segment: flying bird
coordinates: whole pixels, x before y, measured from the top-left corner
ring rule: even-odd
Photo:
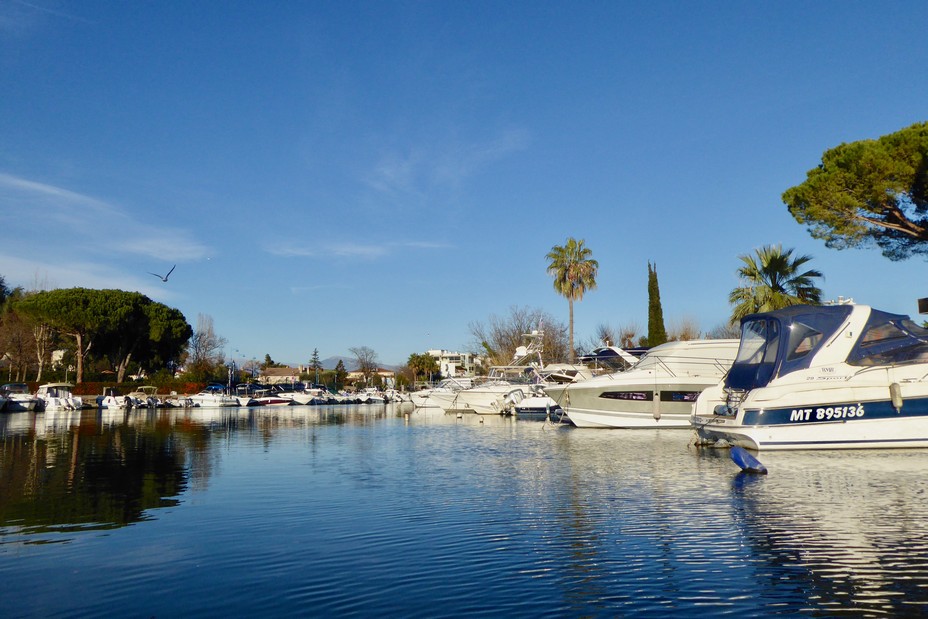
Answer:
[[[173,271],[176,267],[176,263],[166,275],[162,276],[156,273],[150,272],[149,273],[155,276],[160,278],[163,282],[167,282],[169,277]]]

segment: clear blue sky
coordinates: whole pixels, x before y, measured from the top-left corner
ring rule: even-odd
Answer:
[[[827,299],[845,296],[889,311],[916,314],[916,298],[928,295],[925,261],[889,262],[877,250],[831,251],[793,220],[779,198],[784,190],[801,182],[825,150],[842,142],[877,137],[928,119],[928,2],[913,2],[127,2],[0,0],[0,272],[10,286],[134,289],[184,312],[194,326],[199,314],[209,315],[235,355],[306,363],[315,347],[323,358],[368,345],[389,365],[428,348],[463,349],[470,341],[469,325],[518,306],[544,309],[567,323],[567,302],[554,293],[543,256],[569,236],[584,239],[600,263],[599,286],[576,306],[577,340],[590,338],[598,324],[647,326],[647,262],[657,263],[665,321],[691,320],[706,332],[726,320],[740,256],[772,242],[813,257]],[[178,265],[168,284],[148,275]]]

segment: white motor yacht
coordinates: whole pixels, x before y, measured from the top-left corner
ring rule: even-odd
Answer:
[[[73,385],[69,383],[50,383],[39,386],[36,397],[42,401],[41,408],[46,411],[80,410],[84,406],[81,398],[73,395],[72,391]]]
[[[691,422],[702,442],[719,442],[759,450],[772,450],[927,447],[928,443],[928,332],[904,315],[888,313],[851,302],[824,306],[797,306],[748,316],[741,320],[742,333],[739,354],[723,383],[704,391],[697,400]]]
[[[189,400],[193,402],[193,406],[198,407],[239,407],[239,400],[234,396],[227,394],[223,385],[215,384],[210,384],[201,392],[189,396]]]
[[[293,397],[285,397],[281,392],[271,388],[254,390],[253,399],[254,405],[259,406],[291,406],[294,402]]]
[[[236,388],[234,396],[239,404],[237,405],[244,407],[257,405],[254,395],[257,389],[253,383],[241,383],[236,386]]]
[[[472,377],[453,377],[440,380],[437,386],[416,391],[410,394],[410,400],[416,408],[439,408],[438,403],[431,398],[432,394],[437,393],[446,393],[453,394],[463,389],[471,388],[475,385]]]
[[[24,383],[8,383],[3,385],[0,389],[6,399],[6,403],[4,409],[7,412],[25,412],[34,411],[39,404],[39,399],[30,392],[28,386]]]
[[[145,403],[141,400],[132,395],[128,394],[122,395],[114,388],[106,388],[102,396],[97,396],[96,401],[99,408],[108,410],[113,409],[123,409],[140,408],[145,407]]]
[[[735,358],[739,341],[718,339],[668,342],[650,349],[629,369],[570,384],[555,398],[572,422],[579,427],[620,428],[689,428],[693,404],[701,391],[718,383],[728,370]]]

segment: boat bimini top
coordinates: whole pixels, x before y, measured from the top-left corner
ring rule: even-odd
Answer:
[[[765,386],[775,379],[798,370],[809,368],[820,351],[837,343],[838,336],[846,332],[848,336],[841,359],[848,364],[861,367],[894,365],[928,361],[928,330],[919,326],[905,315],[887,313],[862,305],[841,304],[821,306],[800,305],[744,317],[741,321],[742,332],[738,354],[724,382],[726,388],[745,391]],[[867,315],[863,328],[856,333],[850,327],[856,317],[863,321],[863,313]]]

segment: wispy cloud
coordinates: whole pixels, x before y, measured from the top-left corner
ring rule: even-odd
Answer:
[[[525,149],[529,143],[529,137],[527,131],[514,129],[508,131],[493,141],[482,144],[475,144],[446,153],[444,157],[438,159],[432,172],[433,180],[439,184],[457,185],[479,171],[495,162],[503,159],[513,153]]]
[[[28,2],[24,0],[11,0],[11,3],[16,4],[22,7],[56,17],[62,18],[71,21],[86,23],[94,23],[93,21],[70,12],[63,11],[58,8],[48,5],[53,3]]]
[[[93,21],[70,12],[64,11],[59,8],[60,2],[46,2],[19,0],[9,0],[0,4],[0,34],[22,37],[30,35],[37,30],[44,19],[49,17],[62,19],[78,23],[94,23]]]
[[[170,248],[172,258],[182,261],[199,259],[207,255],[208,248],[196,240],[190,231],[160,225],[136,217],[125,209],[100,199],[60,187],[23,178],[0,172],[0,220],[17,227],[26,222],[30,223],[31,235],[44,240],[43,245],[48,245],[50,229],[54,233],[51,239],[90,251],[101,251],[140,255],[159,259],[164,257],[166,248]],[[15,245],[17,238],[9,239]]]
[[[481,143],[461,144],[457,142],[437,143],[430,145],[417,145],[404,150],[392,150],[383,153],[363,179],[369,187],[379,193],[393,196],[422,197],[437,188],[456,188],[481,170],[506,157],[527,147],[530,141],[529,133],[522,129],[509,129],[495,139]]]
[[[33,286],[38,281],[39,287],[65,287],[76,286],[131,289],[164,299],[172,294],[143,277],[139,278],[125,268],[140,256],[161,266],[169,254],[171,263],[193,261],[207,256],[209,248],[198,241],[190,231],[161,225],[137,216],[119,205],[66,188],[0,172],[0,225],[6,232],[1,250],[7,255],[0,257],[4,276],[8,284]]]
[[[320,291],[339,290],[351,290],[355,287],[344,284],[332,284],[330,285],[298,286],[291,286],[290,289],[291,293],[295,295],[299,295],[320,292]]]
[[[362,244],[354,242],[335,242],[307,245],[288,245],[277,243],[265,247],[265,251],[270,254],[283,257],[346,258],[350,259],[371,260],[394,254],[401,249],[416,249],[427,250],[453,247],[445,243],[429,241],[400,241],[377,244]]]

